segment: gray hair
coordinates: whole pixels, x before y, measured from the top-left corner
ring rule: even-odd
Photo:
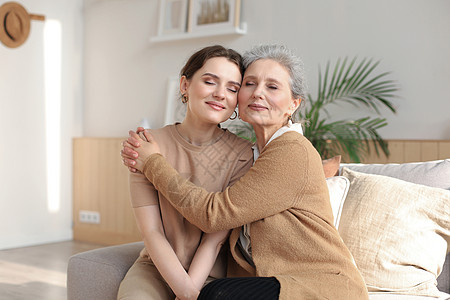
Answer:
[[[259,45],[244,53],[243,60],[244,68],[246,69],[254,62],[261,59],[270,59],[275,61],[286,68],[290,77],[290,85],[291,93],[293,98],[302,98],[302,105],[305,101],[307,96],[307,88],[305,80],[303,63],[299,57],[295,55],[286,47],[282,45]],[[296,115],[297,111],[294,114]]]

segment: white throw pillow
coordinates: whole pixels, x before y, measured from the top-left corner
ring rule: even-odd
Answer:
[[[330,200],[333,214],[334,218],[334,224],[336,228],[338,228],[345,199],[346,199],[350,184],[349,180],[343,176],[335,176],[326,179],[330,196]]]
[[[440,297],[436,285],[436,279],[442,270],[450,237],[450,191],[412,183],[385,176],[360,173],[344,168],[342,173],[350,180],[350,188],[343,208],[339,230],[340,234],[353,256],[370,292],[389,292],[405,294]]]

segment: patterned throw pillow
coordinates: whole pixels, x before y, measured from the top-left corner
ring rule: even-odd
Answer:
[[[439,297],[439,292],[436,286],[436,279],[442,269],[450,239],[450,191],[412,183],[386,176],[367,174],[357,172],[344,168],[342,174],[350,180],[350,187],[341,216],[339,231],[345,243],[353,255],[359,269],[366,282],[369,292],[384,292]]]

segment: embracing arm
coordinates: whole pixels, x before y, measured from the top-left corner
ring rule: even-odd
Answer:
[[[307,186],[308,173],[307,163],[309,152],[303,144],[297,141],[283,140],[279,138],[271,142],[263,151],[253,167],[237,183],[220,193],[211,193],[193,184],[180,176],[160,154],[150,155],[146,160],[143,169],[145,175],[155,186],[174,206],[186,218],[205,232],[210,232],[238,227],[273,215],[292,207],[301,196],[303,189]]]
[[[196,299],[200,289],[196,288],[190,277],[186,272],[164,235],[158,205],[153,205],[149,206],[139,207],[134,209],[139,228],[143,237],[145,246],[148,253],[159,272],[169,285],[177,297],[181,299]]]
[[[137,173],[130,173],[130,188],[132,204],[133,204],[136,221],[141,234],[144,241],[145,247],[151,259],[162,276],[166,281],[179,299],[195,299],[200,289],[196,287],[179,260],[173,249],[165,236],[161,219],[157,193],[152,184],[146,179],[144,175]]]
[[[229,230],[212,233],[204,233],[200,244],[196,251],[196,252],[190,266],[188,273],[194,283],[194,286],[200,290],[203,286],[211,271],[215,263],[221,248],[225,242],[228,236],[229,231]]]
[[[203,235],[201,242],[195,253],[194,257],[190,265],[188,273],[186,272],[165,236],[161,220],[159,206],[156,201],[147,201],[157,195],[151,183],[141,174],[138,173],[134,174],[130,174],[130,188],[132,197],[133,205],[143,205],[134,208],[134,211],[139,229],[143,238],[147,251],[158,270],[180,300],[186,298],[181,296],[197,292],[202,288],[214,265],[221,247],[224,243],[228,235],[228,231],[225,231]],[[149,202],[155,203],[150,205]]]

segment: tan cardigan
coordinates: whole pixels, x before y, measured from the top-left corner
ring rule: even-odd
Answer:
[[[369,299],[363,279],[355,266],[351,255],[334,226],[328,191],[320,157],[309,141],[297,132],[288,132],[274,140],[264,148],[254,165],[239,181],[221,193],[210,193],[182,178],[160,154],[151,155],[147,160],[144,169],[144,173],[160,192],[165,195],[180,213],[205,232],[234,228],[230,237],[230,249],[235,261],[230,262],[228,272],[229,276],[275,276],[281,284],[280,299]],[[251,223],[252,256],[256,267],[251,267],[243,257],[236,245],[242,225]]]

